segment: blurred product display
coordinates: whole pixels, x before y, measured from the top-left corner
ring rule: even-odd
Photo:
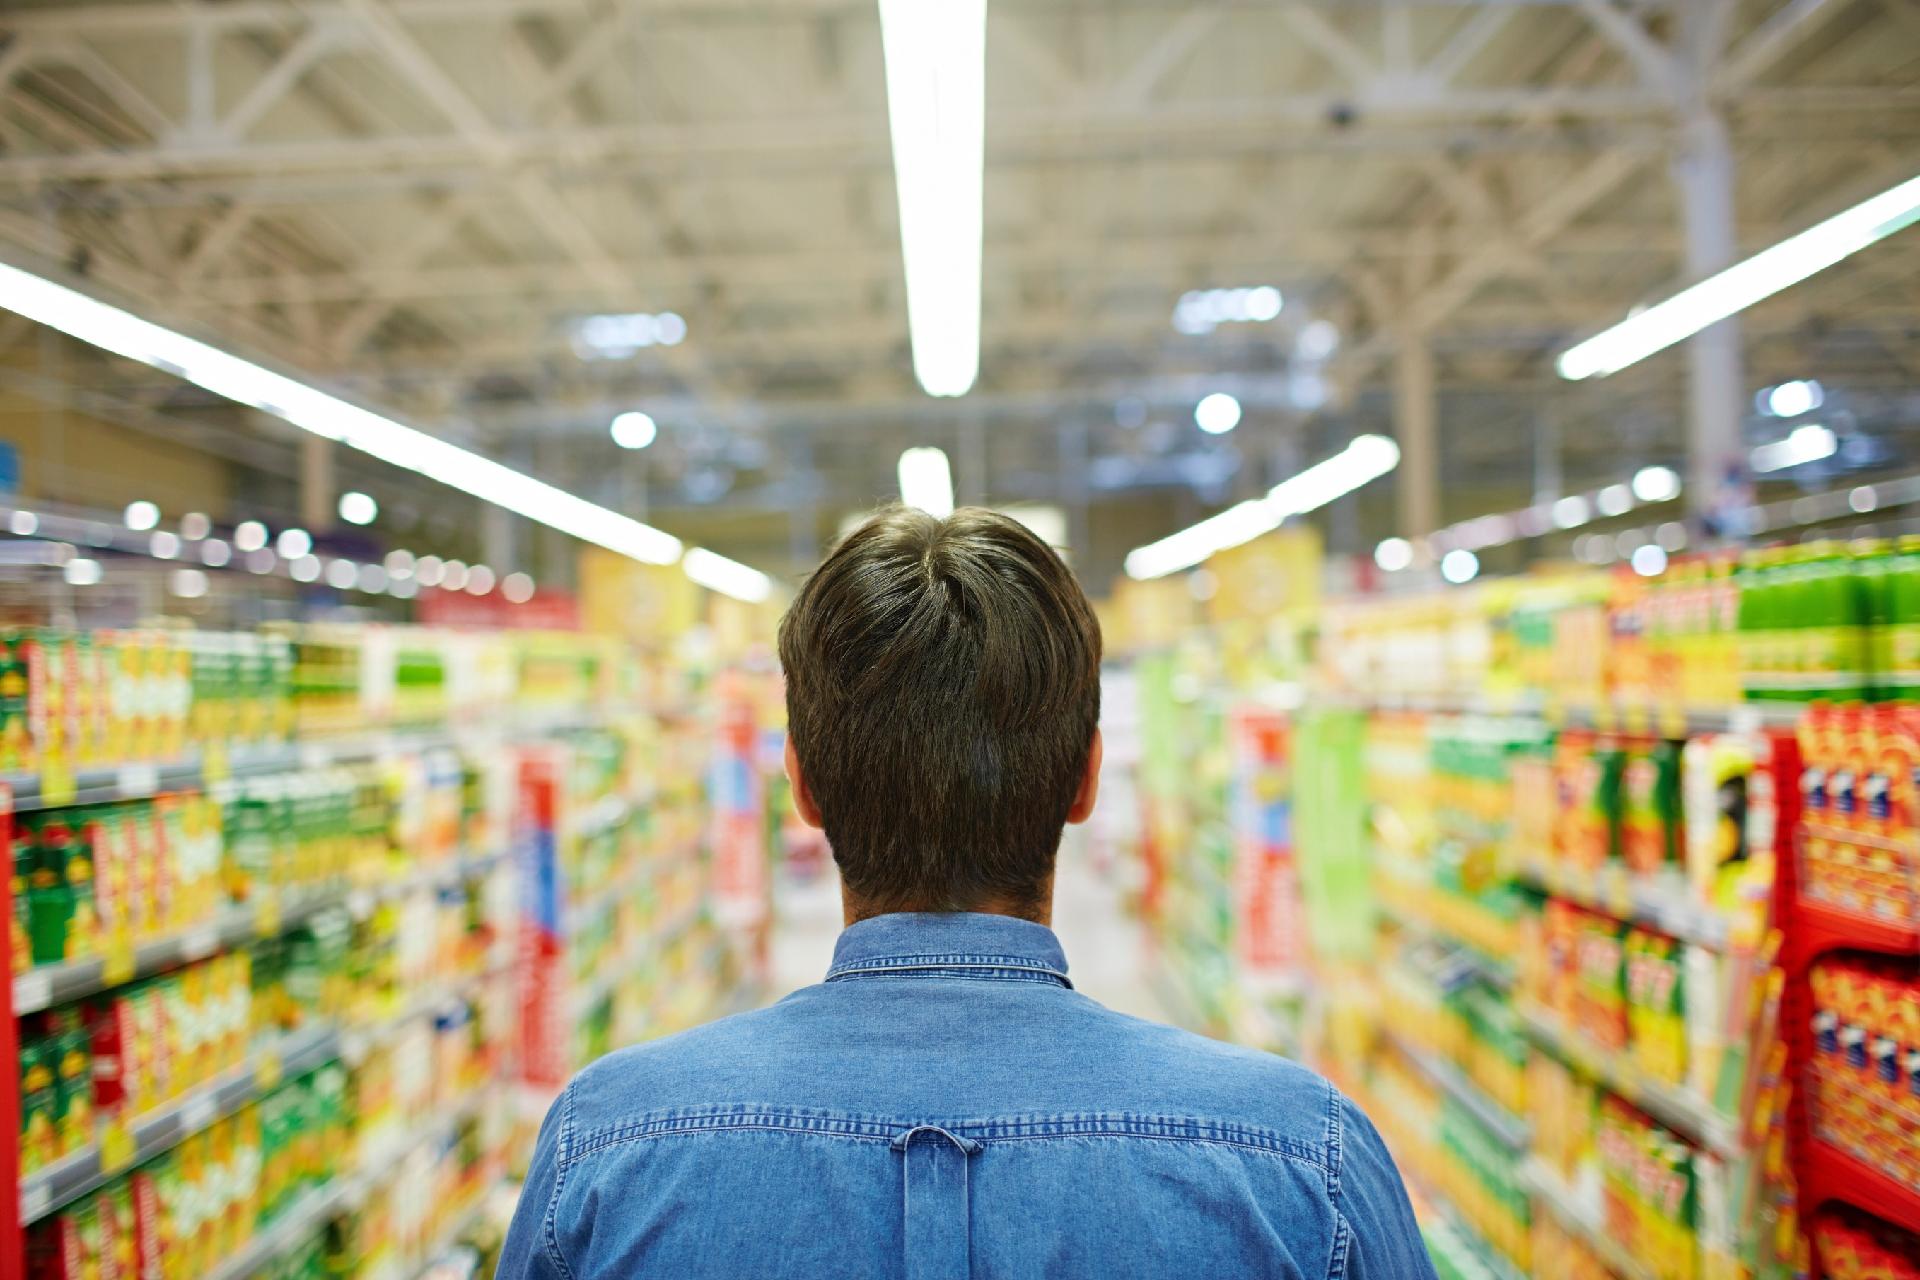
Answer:
[[[804,0],[0,0],[0,840],[10,871],[0,1079],[0,1280],[490,1280],[540,1124],[568,1079],[595,1059],[819,982],[848,912],[825,831],[800,818],[785,764],[782,610],[830,552],[886,503],[937,519],[988,507],[1032,530],[1083,586],[1103,633],[1099,802],[1060,844],[1050,916],[1080,993],[1118,1010],[1300,1059],[1360,1103],[1405,1173],[1441,1280],[1920,1280],[1920,0]],[[944,544],[922,557],[900,633],[979,638],[978,685],[1005,688],[988,596]],[[969,773],[937,796],[1039,794],[1010,764],[1038,756],[934,738],[973,721],[944,703],[906,725]],[[880,673],[902,669],[880,624],[830,632]],[[827,702],[882,706],[852,679]]]
[[[162,1280],[166,1277],[408,1277],[476,1273],[489,1215],[566,1075],[613,1047],[693,1023],[758,997],[757,943],[738,929],[717,929],[711,870],[714,692],[624,646],[590,636],[327,624],[251,632],[19,630],[5,639],[18,690],[9,708],[4,838],[12,861],[11,987],[21,1253],[29,1280]],[[757,725],[764,677],[727,677],[730,713]]]
[[[1915,916],[1920,714],[1898,677],[1899,559],[1881,544],[1672,559],[1660,574],[1577,569],[1417,595],[1236,615],[1237,601],[1180,604],[1147,583],[1132,587],[1192,623],[1171,627],[1124,597],[1109,612],[1110,696],[1136,700],[1142,745],[1117,757],[1142,821],[1103,828],[1115,854],[1142,864],[1140,906],[1191,1023],[1302,1056],[1366,1104],[1415,1187],[1443,1274],[1695,1278],[1905,1274],[1920,1221],[1920,922]],[[1265,946],[1272,920],[1285,921],[1286,946]]]

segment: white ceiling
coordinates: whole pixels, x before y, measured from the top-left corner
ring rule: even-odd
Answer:
[[[953,454],[963,497],[1065,499],[1093,567],[1362,430],[1392,429],[1388,377],[1395,344],[1428,333],[1438,355],[1447,519],[1530,482],[1536,427],[1558,430],[1569,480],[1610,476],[1623,460],[1675,460],[1683,448],[1681,362],[1660,359],[1597,390],[1557,383],[1550,355],[1681,279],[1681,225],[1673,178],[1681,120],[1709,110],[1731,131],[1740,246],[1755,248],[1920,170],[1920,1],[1902,0],[1200,3],[994,0],[989,16],[984,347],[979,389],[961,401],[927,400],[910,375],[875,7],[847,0],[159,0],[15,2],[0,18],[0,256],[83,271],[150,312],[274,356],[490,447],[602,501],[646,501],[658,522],[761,562],[804,561],[846,510],[885,494],[901,447],[935,442]],[[1748,315],[1749,381],[1818,372],[1892,405],[1920,371],[1920,233],[1907,233]],[[619,362],[582,362],[568,343],[568,321],[590,312],[671,310],[687,317],[690,339]],[[1183,337],[1168,320],[1188,288],[1268,283],[1288,297],[1279,321]],[[1340,330],[1320,409],[1301,408],[1294,339],[1315,318]],[[1234,437],[1202,439],[1185,416],[1199,393],[1234,389],[1249,411]],[[643,464],[606,440],[612,411],[651,409],[664,433]],[[117,370],[115,394],[166,411],[172,390],[157,374]],[[1387,506],[1346,513],[1338,538],[1387,533]]]

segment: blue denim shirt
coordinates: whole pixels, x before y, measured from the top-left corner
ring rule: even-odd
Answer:
[[[1036,923],[983,914],[897,914],[863,920],[841,934],[828,978],[771,1006],[610,1054],[575,1077],[545,1118],[497,1276],[507,1280],[802,1276],[959,1280],[970,1277],[1269,1277],[1428,1280],[1434,1276],[1399,1176],[1372,1123],[1324,1079],[1290,1061],[1115,1013],[1073,991],[1056,935]]]

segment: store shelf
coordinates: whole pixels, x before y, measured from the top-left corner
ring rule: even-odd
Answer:
[[[1504,1145],[1515,1151],[1525,1151],[1531,1140],[1531,1126],[1493,1099],[1455,1065],[1423,1049],[1390,1030],[1384,1036],[1419,1073],[1469,1111]]]
[[[1679,874],[1653,879],[1631,875],[1624,866],[1614,865],[1593,873],[1553,864],[1521,866],[1516,873],[1517,880],[1538,890],[1571,901],[1590,910],[1651,928],[1674,938],[1719,951],[1726,951],[1730,932],[1728,919],[1704,905],[1689,899],[1685,879]]]
[[[1582,1033],[1562,1025],[1550,1012],[1524,1000],[1515,1000],[1514,1007],[1532,1039],[1559,1058],[1582,1071],[1675,1132],[1729,1159],[1743,1154],[1739,1124],[1696,1093],[1648,1075],[1624,1055],[1605,1048]]]
[[[133,1119],[128,1127],[129,1147],[107,1168],[108,1155],[99,1140],[22,1180],[19,1190],[22,1222],[27,1224],[97,1189],[126,1170],[153,1158],[267,1093],[283,1079],[295,1078],[339,1056],[340,1034],[331,1026],[305,1029],[281,1037],[251,1054],[247,1062],[163,1105]]]
[[[1611,1237],[1597,1215],[1589,1212],[1570,1188],[1545,1165],[1536,1159],[1529,1159],[1519,1167],[1519,1180],[1565,1229],[1582,1238],[1613,1274],[1623,1280],[1657,1280],[1653,1272],[1644,1266]]]
[[[1826,1200],[1837,1200],[1867,1211],[1915,1233],[1920,1233],[1920,1187],[1909,1185],[1822,1139],[1814,1138],[1807,1143],[1800,1162],[1802,1212],[1804,1217]]]
[[[333,1219],[364,1202],[368,1188],[359,1179],[335,1179],[302,1197],[254,1235],[241,1249],[214,1267],[205,1280],[246,1280],[264,1270],[268,1264],[307,1241]]]
[[[0,773],[0,787],[10,792],[14,812],[145,799],[175,791],[204,789],[230,778],[258,777],[434,750],[472,746],[477,735],[491,741],[507,738],[551,735],[607,723],[608,713],[530,714],[520,718],[486,719],[429,730],[393,730],[240,747],[231,751],[196,751],[172,761],[82,767],[62,776],[35,770]]]
[[[1920,925],[1875,917],[1809,897],[1802,893],[1795,904],[1794,941],[1801,956],[1811,959],[1829,951],[1842,949],[1863,950],[1906,956],[1920,955]]]
[[[1749,702],[1714,708],[1620,702],[1593,704],[1562,704],[1535,696],[1500,699],[1387,694],[1379,696],[1337,696],[1313,699],[1324,704],[1372,711],[1524,718],[1576,728],[1678,736],[1796,726],[1804,713],[1806,704],[1779,702]]]
[[[1462,1280],[1527,1280],[1523,1273],[1486,1241],[1445,1201],[1430,1195],[1425,1197],[1432,1209],[1423,1225],[1423,1235],[1428,1239],[1430,1250],[1436,1241],[1456,1270],[1452,1273]],[[1443,1278],[1449,1273],[1441,1271]]]
[[[487,1090],[481,1088],[428,1125],[414,1130],[398,1141],[384,1143],[360,1158],[359,1171],[339,1176],[308,1192],[259,1231],[239,1250],[218,1264],[204,1280],[245,1280],[263,1270],[269,1263],[302,1244],[334,1218],[364,1204],[376,1188],[380,1187],[411,1151],[446,1142],[464,1122],[478,1112]]]
[[[214,920],[134,947],[129,967],[124,960],[116,964],[101,956],[60,964],[37,966],[13,978],[13,1010],[19,1016],[82,998],[136,978],[171,969],[244,944],[253,939],[288,933],[320,910],[343,905],[363,919],[382,900],[405,895],[421,888],[449,885],[484,873],[501,861],[503,854],[492,852],[462,858],[371,887],[351,888],[343,883],[296,889],[221,912]]]
[[[1515,984],[1515,975],[1510,965],[1489,955],[1464,939],[1433,917],[1378,900],[1375,908],[1404,929],[1448,944],[1459,972],[1441,976],[1442,986],[1455,986],[1466,977],[1474,977],[1499,990],[1510,990]]]

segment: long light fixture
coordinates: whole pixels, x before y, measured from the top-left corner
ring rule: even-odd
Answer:
[[[1838,443],[1835,433],[1822,423],[1811,423],[1797,426],[1783,439],[1755,447],[1750,454],[1750,462],[1753,472],[1765,474],[1828,458],[1837,453]]]
[[[898,476],[901,500],[904,505],[917,508],[941,519],[950,516],[954,509],[954,494],[949,461],[944,451],[936,447],[917,447],[905,450],[899,459]]]
[[[1308,468],[1275,486],[1262,498],[1247,500],[1181,531],[1130,552],[1124,563],[1125,572],[1134,579],[1153,579],[1197,565],[1215,553],[1245,543],[1279,527],[1288,517],[1308,513],[1392,471],[1398,464],[1401,450],[1393,440],[1379,435],[1362,435],[1352,440],[1344,451]]]
[[[715,591],[749,603],[765,602],[771,592],[772,581],[767,575],[746,565],[703,548],[695,547],[687,550],[683,563],[684,572],[694,582]]]
[[[1832,265],[1920,219],[1920,177],[1915,177],[1715,274],[1638,313],[1566,351],[1556,363],[1561,376],[1573,380],[1609,375],[1660,351]]]
[[[926,393],[936,396],[960,396],[972,387],[978,373],[980,341],[986,0],[880,0],[879,5],[914,372]]]
[[[0,306],[98,347],[177,375],[223,397],[257,408],[305,430],[438,481],[564,533],[643,562],[669,565],[681,557],[682,542],[669,534],[456,445],[26,271],[0,263]]]

